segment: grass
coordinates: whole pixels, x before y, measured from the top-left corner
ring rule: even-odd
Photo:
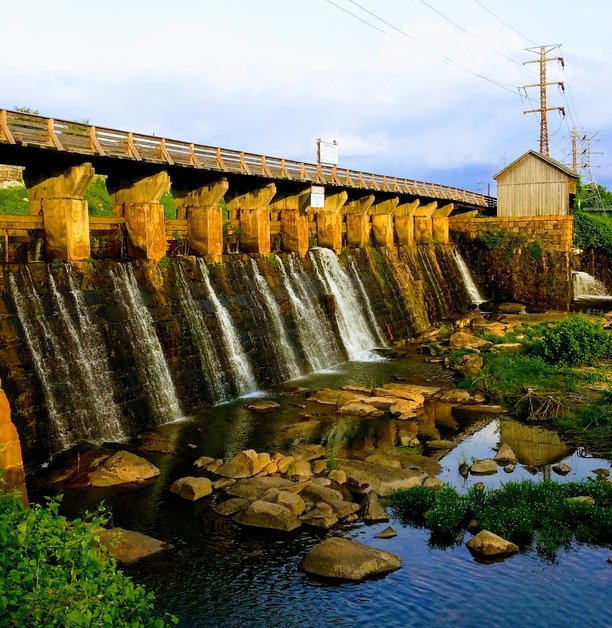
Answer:
[[[20,215],[29,214],[29,208],[27,192],[25,186],[19,186],[17,187],[13,187],[0,189],[0,214],[6,215],[7,214]]]
[[[555,560],[559,548],[568,546],[574,541],[612,548],[612,484],[601,481],[587,481],[564,484],[548,481],[537,483],[527,480],[520,482],[510,482],[497,490],[487,490],[474,487],[464,495],[459,495],[453,487],[446,486],[436,492],[423,487],[397,490],[388,498],[388,502],[403,521],[426,527],[431,530],[434,544],[451,544],[468,523],[475,519],[480,529],[486,529],[517,544],[523,550],[535,549],[539,555],[549,560]],[[573,502],[568,499],[577,496],[590,496],[594,501],[594,505]]]

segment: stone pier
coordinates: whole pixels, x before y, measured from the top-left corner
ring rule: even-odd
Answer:
[[[427,204],[418,206],[413,212],[414,220],[414,234],[415,242],[419,244],[427,244],[433,242],[433,214],[437,207],[437,202],[434,201]]]
[[[271,250],[270,241],[270,230],[269,205],[276,192],[276,185],[272,182],[255,187],[243,188],[233,187],[228,198],[226,198],[228,207],[231,213],[235,213],[238,217],[240,228],[240,249],[245,252],[250,253],[269,254]]]
[[[338,254],[342,248],[342,215],[341,211],[348,198],[348,193],[344,190],[337,192],[330,192],[326,191],[324,203],[324,207],[315,209],[317,229],[317,240],[319,246],[332,249]]]
[[[448,244],[450,240],[449,235],[449,217],[455,207],[453,203],[450,203],[436,208],[433,213],[432,218],[432,224],[433,240],[438,243],[443,244]]]
[[[172,190],[177,208],[177,218],[188,221],[187,237],[190,249],[203,256],[210,262],[220,262],[223,251],[223,224],[222,211],[219,203],[227,191],[229,186],[228,179],[223,177],[202,184],[201,177],[193,176],[186,176],[182,173],[172,178]]]
[[[411,246],[414,242],[414,213],[419,206],[420,202],[418,199],[408,202],[401,202],[395,207],[394,212],[395,233],[396,241],[399,246]]]
[[[399,197],[393,197],[383,200],[378,201],[371,207],[373,236],[375,244],[380,247],[390,248],[394,246],[395,242],[394,225],[394,212],[399,203]]]
[[[280,212],[281,245],[284,252],[297,252],[302,258],[306,255],[309,245],[308,216],[307,212],[310,198],[310,187],[297,191],[283,191],[279,190],[270,204],[270,211],[275,212]]]
[[[163,206],[160,201],[163,194],[169,190],[170,180],[167,171],[159,171],[154,173],[137,175],[128,178],[124,175],[110,175],[107,181],[107,188],[111,199],[113,216],[124,216],[128,238],[128,256],[147,259],[156,262],[166,255],[166,243]]]
[[[370,237],[370,216],[369,211],[374,202],[375,198],[374,194],[371,194],[352,199],[346,202],[342,209],[346,217],[346,243],[348,247],[359,247],[364,246],[369,243]]]
[[[56,258],[68,262],[80,261],[90,257],[89,219],[87,202],[83,200],[83,195],[94,175],[94,170],[89,162],[57,169],[38,168],[34,169],[27,168],[24,172],[24,182],[27,188],[30,210],[30,214],[43,216],[46,256],[50,260]]]

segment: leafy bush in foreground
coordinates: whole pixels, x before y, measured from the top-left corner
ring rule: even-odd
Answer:
[[[95,535],[95,529],[105,522],[101,509],[86,521],[78,519],[71,522],[58,514],[59,499],[50,499],[46,507],[37,504],[25,510],[16,494],[0,494],[0,625],[17,626],[151,626],[160,627],[166,625],[164,620],[156,616],[153,605],[153,596],[118,570],[115,560],[102,549]]]
[[[481,527],[516,543],[523,548],[529,548],[533,542],[538,553],[549,559],[553,560],[559,547],[566,546],[574,539],[580,542],[610,547],[612,542],[612,487],[609,483],[588,481],[564,484],[548,481],[537,483],[528,480],[520,482],[511,482],[496,490],[485,490],[473,488],[464,495],[460,495],[449,485],[437,491],[431,491],[432,496],[428,499],[423,493],[423,488],[397,490],[389,498],[389,502],[403,520],[424,520],[427,527],[431,529],[433,539],[450,542],[469,520],[476,519]],[[572,502],[567,499],[576,496],[590,496],[595,501],[594,505]]]

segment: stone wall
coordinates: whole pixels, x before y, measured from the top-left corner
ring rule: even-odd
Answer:
[[[4,165],[0,165],[0,183],[7,181],[18,181],[23,182],[23,167],[17,166]]]
[[[486,297],[494,301],[515,301],[524,303],[535,312],[550,309],[567,310],[571,308],[573,295],[571,269],[571,257],[573,229],[573,220],[571,216],[519,218],[504,217],[496,218],[468,218],[459,216],[450,218],[451,237],[459,246]],[[497,244],[490,238],[482,238],[487,234],[497,236]]]
[[[603,282],[607,289],[608,294],[612,294],[612,261],[611,256],[601,251],[590,249],[586,249],[581,254],[574,257],[574,269],[586,272]]]
[[[13,490],[17,490],[22,493],[24,505],[27,505],[27,495],[25,483],[25,477],[19,436],[15,426],[11,419],[11,411],[7,397],[3,389],[0,387],[0,470],[2,470],[2,476],[0,479],[0,491],[5,490],[9,491]]]

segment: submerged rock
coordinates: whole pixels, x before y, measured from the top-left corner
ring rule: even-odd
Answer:
[[[560,463],[552,466],[552,470],[559,475],[563,476],[568,474],[571,470],[571,468],[566,464],[564,463]]]
[[[384,497],[394,490],[400,488],[411,488],[421,485],[427,475],[419,469],[413,469],[397,468],[371,463],[354,460],[339,460],[337,463],[340,469],[344,470],[347,476],[347,483],[357,492],[364,494],[373,489],[379,496]]]
[[[177,480],[171,485],[170,490],[171,492],[191,501],[195,501],[211,494],[212,492],[212,484],[210,479],[202,477],[184,477]]]
[[[307,553],[300,567],[307,573],[323,577],[347,580],[359,581],[371,576],[390,572],[399,569],[401,565],[401,560],[398,556],[352,541],[337,537],[333,537],[325,540]]]
[[[233,520],[242,525],[281,531],[286,532],[290,532],[300,527],[301,523],[300,519],[288,509],[281,505],[265,501],[255,501],[246,509],[234,515]]]
[[[266,412],[280,408],[280,404],[274,401],[270,400],[260,400],[247,405],[246,408],[249,410],[256,412]]]
[[[495,460],[490,458],[486,458],[475,462],[470,466],[470,473],[474,475],[489,475],[497,473],[497,464]]]
[[[233,497],[222,502],[218,503],[213,506],[213,510],[218,514],[224,516],[230,516],[248,508],[251,502],[246,498]]]
[[[506,555],[516,553],[520,550],[517,545],[487,530],[482,530],[466,543],[469,550],[479,555],[487,557]]]
[[[374,538],[385,539],[393,538],[393,537],[397,536],[397,532],[391,527],[387,527],[375,536]]]
[[[99,535],[100,542],[106,549],[117,561],[127,565],[131,564],[139,560],[152,556],[168,549],[172,549],[172,545],[156,539],[142,533],[118,527],[109,529],[100,529],[96,531],[96,535]]]

